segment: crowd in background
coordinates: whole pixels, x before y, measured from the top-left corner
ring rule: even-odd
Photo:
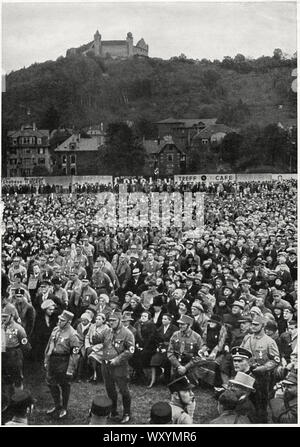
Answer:
[[[129,186],[128,191],[206,192],[204,226],[196,235],[186,229],[171,227],[164,230],[159,227],[137,228],[103,227],[97,220],[98,207],[95,193],[104,190],[118,192],[118,185],[73,185],[71,195],[52,195],[58,190],[49,186],[36,195],[30,187],[2,187],[4,205],[3,220],[6,229],[2,237],[2,309],[24,328],[32,349],[27,361],[43,362],[44,350],[59,315],[66,309],[74,314],[72,325],[77,331],[81,345],[76,380],[102,380],[98,365],[102,362],[101,350],[94,342],[93,334],[107,328],[109,316],[115,312],[122,312],[122,323],[131,330],[135,338],[135,351],[130,360],[130,380],[143,386],[154,386],[159,382],[167,384],[178,374],[187,375],[196,386],[211,386],[228,411],[236,410],[239,399],[230,395],[239,386],[247,388],[253,411],[248,407],[241,412],[251,423],[296,422],[295,396],[287,397],[286,389],[289,383],[297,384],[297,374],[290,379],[291,373],[297,372],[297,209],[296,180],[279,182],[255,182],[212,184],[200,183],[186,184],[137,182]],[[273,404],[274,399],[280,399],[280,406]],[[248,385],[244,373],[252,378]],[[191,350],[185,340],[191,341]],[[280,420],[283,413],[289,416]]]

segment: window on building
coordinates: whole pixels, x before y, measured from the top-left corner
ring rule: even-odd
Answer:
[[[45,164],[45,159],[43,158],[38,158],[38,164],[43,165]]]
[[[42,144],[42,139],[41,138],[37,138],[37,144],[40,145]]]
[[[24,165],[31,165],[31,158],[24,158],[23,161]]]
[[[24,176],[30,176],[31,174],[31,169],[30,168],[26,168],[22,170]]]
[[[76,164],[76,155],[71,155],[70,158],[70,164]]]
[[[71,167],[70,172],[71,175],[76,175],[76,168],[75,167]]]
[[[10,159],[10,164],[12,165],[16,165],[17,163],[17,159]]]
[[[45,148],[39,148],[38,150],[38,154],[43,155],[45,154]]]
[[[64,155],[61,157],[62,163],[62,165],[66,165],[67,161],[67,157],[68,156]]]
[[[66,168],[62,168],[62,173],[63,175],[67,175],[67,169]]]
[[[26,148],[25,151],[26,154],[31,154],[31,149],[30,148]]]
[[[10,151],[10,154],[16,155],[17,153],[17,149],[15,148],[10,148],[9,153]]]
[[[13,146],[14,145],[17,145],[17,138],[14,138],[12,141]]]
[[[168,160],[169,162],[173,162],[173,155],[171,154],[168,155]]]

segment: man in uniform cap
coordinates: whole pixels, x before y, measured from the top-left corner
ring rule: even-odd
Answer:
[[[297,414],[297,370],[291,370],[288,374],[286,378],[281,382],[284,391],[282,396],[276,397],[270,401],[270,406],[272,414],[272,419],[274,423],[296,424],[298,419]]]
[[[239,346],[236,346],[231,349],[231,354],[233,362],[233,366],[236,374],[238,372],[243,372],[247,374],[250,374],[251,370],[250,369],[250,360],[252,357],[252,353],[248,350]]]
[[[50,336],[45,352],[45,357],[44,364],[46,371],[46,382],[49,387],[55,406],[47,411],[48,415],[58,415],[59,419],[64,418],[67,414],[67,410],[71,387],[70,382],[77,367],[79,358],[80,344],[77,333],[71,324],[75,314],[65,310],[58,317],[58,324],[53,330]],[[61,403],[61,394],[62,396],[62,406]]]
[[[194,394],[192,391],[193,386],[187,377],[183,375],[183,376],[177,378],[167,385],[171,394],[171,398],[170,403],[172,411],[172,418],[173,424],[193,424],[193,415],[195,407],[195,401]]]
[[[112,406],[112,400],[108,397],[104,395],[96,395],[93,400],[89,414],[90,418],[89,425],[107,425],[108,423],[108,416],[110,415]]]
[[[168,402],[165,402],[161,401],[152,405],[150,413],[150,424],[155,424],[159,425],[164,424],[172,424],[172,408]]]
[[[24,426],[28,425],[28,418],[32,412],[33,406],[33,399],[30,392],[27,390],[17,390],[11,398],[10,405],[10,409],[13,414],[13,418],[4,425],[9,426]]]
[[[101,367],[102,373],[107,394],[113,402],[111,412],[111,419],[127,425],[131,418],[131,398],[128,386],[128,360],[133,355],[135,348],[135,341],[133,333],[129,329],[124,327],[121,320],[123,315],[119,312],[114,312],[109,318],[110,327],[103,331],[102,333],[97,335],[96,343],[103,343],[103,359]],[[116,384],[121,394],[123,402],[123,418],[118,417],[117,406],[118,398]]]
[[[253,357],[252,371],[256,381],[255,405],[259,420],[262,423],[267,423],[267,409],[269,392],[270,378],[270,373],[279,365],[280,361],[279,351],[276,342],[272,338],[265,334],[264,327],[266,322],[263,315],[257,315],[253,318],[251,326],[252,334],[246,335],[242,342],[241,347],[245,348],[251,352]]]
[[[190,328],[194,322],[193,318],[187,315],[181,315],[180,319],[177,322],[180,329],[173,334],[170,340],[168,349],[167,356],[171,363],[175,376],[181,376],[186,375],[195,383],[197,383],[197,364],[201,361],[200,353],[203,343],[201,336]]]

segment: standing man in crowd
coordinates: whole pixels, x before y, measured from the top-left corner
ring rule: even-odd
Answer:
[[[3,382],[4,386],[7,386],[7,392],[8,396],[11,396],[15,390],[23,388],[23,351],[30,351],[31,348],[27,336],[25,329],[19,324],[14,321],[13,317],[13,313],[7,305],[7,312],[5,307],[2,312],[2,334],[3,338],[2,367]]]
[[[240,346],[251,352],[253,359],[252,372],[256,381],[255,406],[261,423],[268,423],[267,410],[269,395],[270,373],[279,365],[280,359],[278,347],[275,341],[264,332],[264,328],[266,321],[264,316],[258,315],[253,318],[251,326],[252,334],[246,335]]]
[[[111,327],[106,329],[102,333],[95,336],[95,343],[103,343],[103,358],[101,368],[105,386],[108,397],[112,400],[111,420],[126,424],[131,420],[131,398],[128,386],[129,367],[128,362],[129,358],[133,355],[135,348],[135,340],[132,332],[128,329],[124,327],[121,320],[122,316],[121,312],[114,312],[109,318],[109,322]],[[122,396],[123,404],[123,415],[120,419],[117,410],[118,397],[116,387],[117,386]]]
[[[44,365],[46,369],[46,381],[48,385],[55,405],[47,411],[47,415],[58,415],[58,419],[66,418],[71,387],[70,383],[76,370],[79,357],[79,353],[80,345],[77,333],[71,325],[74,316],[71,312],[64,310],[62,314],[58,317],[59,321],[57,326],[53,329],[47,346],[45,352],[45,356]]]

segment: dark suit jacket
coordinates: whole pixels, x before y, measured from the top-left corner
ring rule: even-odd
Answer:
[[[165,334],[164,331],[164,326],[161,325],[158,329],[156,335],[156,344],[157,346],[161,344],[165,347],[167,348],[171,337],[174,333],[174,332],[178,331],[178,327],[171,323],[168,328]]]

